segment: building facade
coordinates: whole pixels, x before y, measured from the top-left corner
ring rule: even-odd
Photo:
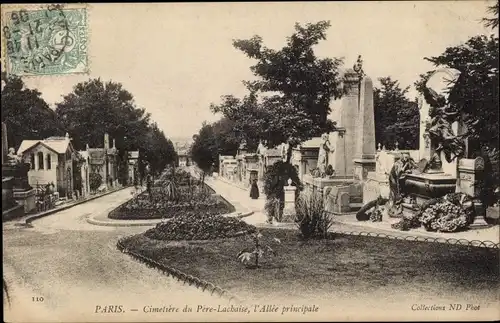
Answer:
[[[52,137],[42,140],[24,140],[18,149],[17,154],[22,156],[23,161],[30,164],[30,169],[28,173],[28,182],[33,187],[38,187],[49,184],[53,184],[61,197],[71,197],[75,188],[75,176],[74,171],[77,169],[78,155],[74,149],[68,134],[64,137]]]

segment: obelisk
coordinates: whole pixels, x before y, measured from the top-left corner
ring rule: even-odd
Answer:
[[[355,151],[354,160],[355,176],[359,179],[366,179],[368,172],[375,171],[375,156],[376,152],[375,133],[374,117],[373,84],[371,78],[364,76],[361,82],[360,91],[359,112],[357,121]]]

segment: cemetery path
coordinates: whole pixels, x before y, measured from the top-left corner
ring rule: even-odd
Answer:
[[[331,229],[332,231],[345,232],[367,232],[375,234],[383,234],[401,237],[414,236],[432,238],[457,239],[464,239],[470,241],[486,241],[487,245],[496,244],[500,242],[498,226],[484,226],[480,224],[471,226],[470,230],[462,232],[446,233],[427,232],[422,228],[409,231],[402,231],[390,228],[391,221],[397,221],[397,219],[386,219],[382,222],[375,223],[368,221],[363,222],[357,221],[354,214],[347,214],[334,217],[335,223]],[[249,191],[241,188],[225,180],[209,178],[205,181],[218,193],[234,204],[238,204],[243,209],[249,209],[255,213],[242,219],[246,222],[259,227],[276,227],[265,223],[267,219],[264,208],[265,196],[262,194],[258,200],[252,200],[249,196]],[[277,226],[283,228],[296,228],[296,225],[292,223],[284,223]]]
[[[143,320],[147,306],[161,307],[170,305],[180,307],[184,306],[187,298],[190,304],[199,300],[200,304],[209,304],[222,301],[201,291],[183,284],[164,274],[149,268],[117,250],[116,243],[120,237],[145,231],[145,227],[101,227],[88,224],[85,219],[90,214],[97,212],[106,212],[127,200],[131,196],[129,188],[35,221],[32,228],[17,226],[13,223],[3,225],[4,257],[3,255],[4,277],[8,286],[11,299],[11,307],[5,311],[6,322],[11,317],[22,318],[25,322],[107,320],[112,322]],[[121,306],[121,313],[96,313],[96,306],[103,308],[111,305]],[[147,317],[153,319],[165,319],[165,313],[148,313]]]

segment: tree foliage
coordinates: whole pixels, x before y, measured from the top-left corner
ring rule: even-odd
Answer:
[[[465,44],[447,48],[441,55],[424,59],[431,62],[437,67],[447,67],[459,70],[461,74],[449,96],[449,103],[454,110],[461,112],[463,119],[468,129],[468,137],[474,142],[477,150],[480,146],[498,147],[498,137],[499,133],[498,122],[499,115],[498,108],[498,61],[499,57],[498,46],[498,36],[489,36],[479,35],[469,39]],[[415,83],[417,89],[420,94],[433,71],[420,75],[420,80]]]
[[[198,135],[194,136],[194,141],[191,147],[191,156],[193,160],[201,170],[205,173],[209,173],[213,165],[218,163],[218,149],[217,142],[212,125],[205,123],[203,123]]]
[[[2,122],[6,122],[8,143],[9,147],[19,147],[23,139],[43,139],[50,136],[59,136],[64,135],[64,129],[58,121],[54,112],[43,99],[40,92],[36,90],[26,88],[24,82],[17,76],[8,76],[2,72],[1,109],[1,116]]]
[[[116,145],[120,152],[121,175],[125,176],[126,158],[125,151],[140,151],[141,166],[148,162],[153,173],[159,173],[166,165],[176,161],[176,153],[172,143],[158,127],[156,123],[151,123],[149,114],[142,108],[138,108],[134,102],[132,94],[125,89],[120,83],[110,81],[105,83],[99,79],[90,79],[75,86],[72,92],[63,97],[63,101],[57,104],[56,111],[57,117],[74,139],[73,143],[76,149],[85,149],[86,143],[91,147],[102,147],[105,133],[116,140]],[[144,174],[144,167],[140,167],[140,172]]]
[[[400,149],[418,149],[419,127],[419,113],[417,103],[408,99],[407,94],[410,87],[401,88],[398,81],[390,79],[391,77],[378,78],[382,87],[374,89],[375,136],[377,144],[380,143],[384,145],[389,149],[393,149],[397,140]]]
[[[233,46],[251,58],[257,60],[256,64],[249,67],[258,80],[244,82],[249,92],[244,98],[240,99],[231,95],[223,96],[220,104],[210,106],[213,112],[222,114],[234,123],[234,130],[246,139],[250,139],[257,143],[259,139],[267,140],[269,146],[276,146],[284,142],[289,141],[291,147],[311,138],[336,129],[334,123],[327,118],[330,111],[329,103],[332,98],[339,98],[342,93],[340,82],[339,67],[342,63],[342,59],[318,58],[314,53],[314,46],[326,38],[326,31],[330,25],[326,20],[313,24],[309,23],[304,26],[296,24],[294,33],[288,38],[285,46],[279,50],[270,49],[263,45],[263,39],[259,36],[255,36],[249,39],[233,41]]]

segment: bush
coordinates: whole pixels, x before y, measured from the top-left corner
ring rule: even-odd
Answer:
[[[301,192],[296,202],[296,209],[297,223],[302,236],[306,239],[313,238],[323,238],[327,237],[328,230],[333,224],[328,214],[325,210],[323,200],[321,194],[311,194],[307,192]]]
[[[89,174],[89,184],[91,191],[95,191],[102,185],[103,181],[102,176],[98,173],[94,173],[94,172]]]
[[[282,202],[277,198],[273,197],[274,198],[267,199],[265,203],[264,208],[266,212],[268,218],[268,222],[272,222],[274,218],[278,221],[282,220],[281,219],[280,212]]]
[[[297,186],[296,195],[303,189],[302,183],[300,181],[296,168],[290,164],[282,161],[278,161],[266,169],[264,176],[264,192],[269,203],[269,208],[265,208],[271,212],[274,212],[274,203],[277,203],[272,199],[277,199],[280,201],[278,214],[273,213],[273,217],[277,219],[281,219],[284,207],[284,187],[287,183],[288,179],[292,179],[292,186]],[[268,213],[268,217],[271,217],[271,214]]]
[[[192,212],[181,216],[173,218],[169,221],[157,224],[155,228],[147,230],[145,234],[148,238],[158,240],[211,240],[235,237],[242,234],[252,233],[256,231],[255,227],[234,217],[228,217],[217,215],[203,215]]]

